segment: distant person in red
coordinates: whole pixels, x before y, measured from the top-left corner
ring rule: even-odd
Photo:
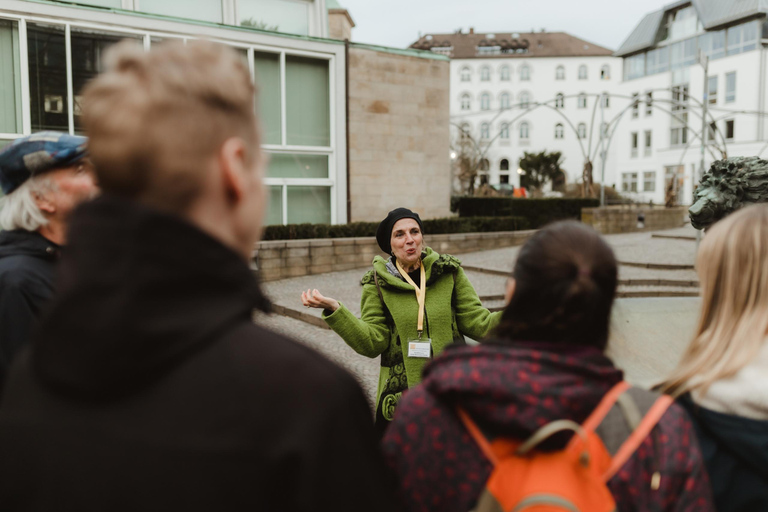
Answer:
[[[384,438],[385,455],[396,474],[407,511],[465,512],[474,509],[494,467],[456,414],[459,407],[468,414],[489,441],[497,439],[527,440],[543,426],[562,419],[582,424],[611,389],[623,380],[623,375],[604,354],[609,336],[610,315],[617,285],[617,262],[611,249],[594,230],[573,220],[554,224],[537,232],[522,248],[507,286],[507,302],[495,338],[474,347],[449,347],[425,369],[422,384],[405,395]],[[632,456],[606,484],[619,512],[714,512],[708,478],[690,419],[681,406],[672,404]],[[540,446],[543,451],[564,449],[570,436],[552,437]],[[642,390],[632,390],[634,394],[656,400],[658,395]]]

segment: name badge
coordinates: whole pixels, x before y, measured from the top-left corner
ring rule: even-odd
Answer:
[[[419,340],[408,340],[408,357],[419,358],[431,358],[431,339],[427,338],[423,338]]]

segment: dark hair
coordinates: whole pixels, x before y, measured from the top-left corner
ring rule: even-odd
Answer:
[[[512,298],[502,315],[502,320],[495,333],[503,340],[562,342],[594,346],[602,350],[607,346],[611,309],[617,286],[617,263],[612,250],[596,231],[580,222],[565,221],[552,224],[540,230],[521,249],[512,274],[517,284]]]

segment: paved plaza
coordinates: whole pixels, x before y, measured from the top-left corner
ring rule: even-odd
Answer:
[[[672,368],[693,331],[697,315],[697,277],[693,269],[696,247],[696,230],[687,226],[679,229],[606,236],[621,263],[619,271],[620,284],[619,291],[626,298],[619,298],[614,309],[611,341],[608,353],[620,368],[625,370],[628,380],[639,385],[650,386]],[[290,336],[320,352],[348,370],[357,378],[371,401],[375,395],[379,361],[358,355],[331,330],[297,319],[277,314],[269,315],[259,314],[256,321],[274,330]],[[265,291],[281,312],[312,317],[319,325],[320,310],[301,307],[300,292],[313,287],[343,303],[358,316],[362,289],[359,282],[366,268],[309,276],[264,283]],[[520,247],[512,247],[458,255],[470,280],[487,307],[501,307],[506,274],[510,271]]]

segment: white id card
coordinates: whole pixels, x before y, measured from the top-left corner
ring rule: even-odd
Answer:
[[[408,343],[408,357],[419,358],[431,358],[431,339],[427,338],[421,338],[423,339],[409,340]]]

